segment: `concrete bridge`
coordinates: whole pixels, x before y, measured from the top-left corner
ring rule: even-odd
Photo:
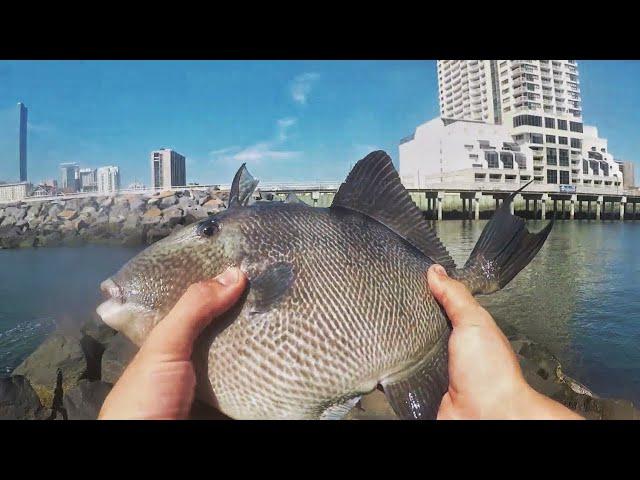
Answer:
[[[634,219],[640,216],[640,192],[625,191],[621,188],[583,187],[573,192],[560,191],[560,186],[555,185],[551,188],[546,183],[531,183],[519,194],[511,205],[511,211],[526,218],[543,219],[551,216],[570,219],[581,218],[591,218],[599,220],[607,218]],[[503,200],[521,186],[514,183],[478,184],[449,183],[428,184],[420,188],[408,189],[413,200],[426,216],[435,220],[442,220],[446,213],[456,212],[454,218],[480,219],[482,215],[488,216],[496,210]],[[329,207],[341,182],[334,182],[261,182],[256,192],[257,197],[269,200],[284,199],[290,193],[294,193],[304,202],[316,207]],[[87,192],[50,197],[30,197],[23,200],[27,202],[60,199],[80,198],[106,195],[98,192]],[[214,185],[190,185],[170,188],[174,191],[183,190],[206,190],[213,188],[228,192],[230,184],[216,184]],[[151,195],[163,189],[121,190],[117,194],[144,194]]]

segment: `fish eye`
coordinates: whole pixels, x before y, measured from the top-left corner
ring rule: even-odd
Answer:
[[[215,233],[219,231],[219,223],[212,219],[206,221],[199,226],[197,233],[202,236],[210,237],[214,235]]]

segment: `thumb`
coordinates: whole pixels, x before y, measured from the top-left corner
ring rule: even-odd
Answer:
[[[245,289],[247,280],[243,272],[235,267],[231,267],[213,279],[192,284],[186,291],[166,317],[152,330],[143,347],[147,351],[151,351],[155,353],[171,355],[176,360],[190,360],[194,342],[205,327],[216,317],[220,316],[233,306],[240,297]]]
[[[469,325],[482,325],[493,321],[491,317],[486,310],[482,308],[467,288],[460,282],[449,277],[445,269],[441,265],[435,264],[428,269],[427,278],[430,291],[438,302],[445,310],[449,319],[454,327]]]

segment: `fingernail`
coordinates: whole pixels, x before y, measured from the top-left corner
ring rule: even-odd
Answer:
[[[441,276],[448,277],[448,275],[445,269],[440,265],[436,264],[434,268],[434,270],[437,274]]]
[[[217,276],[214,280],[224,286],[230,286],[237,283],[239,278],[238,269],[234,267],[228,267],[223,273]]]

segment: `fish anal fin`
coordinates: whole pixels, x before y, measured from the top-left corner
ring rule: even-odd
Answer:
[[[293,264],[286,262],[280,262],[271,265],[254,278],[250,280],[250,288],[248,300],[252,306],[251,313],[261,313],[268,310],[279,301],[280,301],[293,284],[295,278]]]
[[[449,333],[448,329],[438,342],[421,362],[404,375],[395,376],[393,380],[381,382],[386,398],[394,411],[402,420],[435,420],[443,397],[448,388],[448,343]]]
[[[343,401],[334,404],[325,409],[323,413],[319,416],[321,420],[340,420],[352,410],[360,400],[361,396],[356,396],[356,397]]]
[[[455,263],[436,235],[434,229],[430,227],[404,187],[390,157],[383,151],[374,151],[359,161],[353,168],[345,181],[340,187],[334,198],[331,208],[343,208],[359,212],[381,223],[402,237],[435,262],[440,264],[448,271],[455,269]]]

